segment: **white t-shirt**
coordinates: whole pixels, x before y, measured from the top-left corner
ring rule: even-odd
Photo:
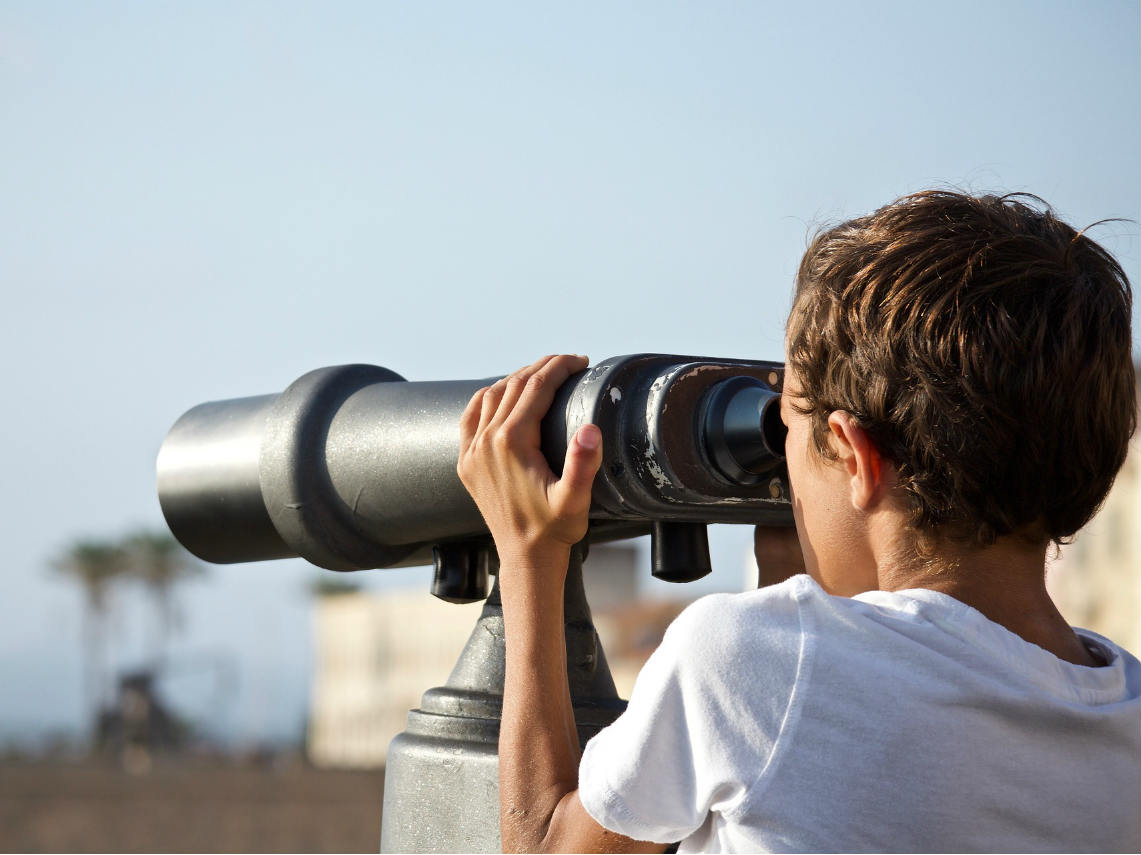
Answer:
[[[1136,658],[1095,633],[1078,630],[1087,647],[1108,665],[1096,668],[1067,664],[949,596],[924,589],[866,593],[853,598],[831,597],[806,575],[747,594],[707,596],[683,611],[642,671],[625,714],[588,743],[580,767],[580,798],[588,813],[604,827],[634,838],[659,842],[684,840],[679,851],[858,851],[1139,852],[1141,846],[1141,667]]]

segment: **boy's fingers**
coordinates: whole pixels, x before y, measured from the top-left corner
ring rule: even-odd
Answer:
[[[505,391],[508,378],[504,377],[497,381],[485,390],[482,400],[479,422],[476,431],[477,435],[488,427],[496,414]]]
[[[483,387],[475,392],[462,413],[459,424],[460,432],[459,450],[461,455],[468,449],[474,439],[479,423],[483,399],[488,387]]]
[[[512,421],[540,421],[550,407],[556,392],[571,374],[586,368],[589,362],[585,356],[569,355],[560,355],[551,358],[538,370],[530,375],[512,412]]]
[[[504,379],[505,383],[504,393],[497,412],[492,422],[493,426],[501,424],[510,416],[523,392],[530,377],[544,367],[555,356],[547,355],[516,371]]]
[[[589,511],[592,484],[602,462],[601,432],[595,425],[584,425],[577,430],[568,446],[562,476],[554,486],[555,500],[560,516],[572,516]]]

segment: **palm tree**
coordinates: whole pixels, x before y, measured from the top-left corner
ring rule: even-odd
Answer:
[[[153,669],[157,671],[165,660],[166,648],[173,630],[181,626],[181,616],[173,595],[173,588],[178,582],[203,573],[202,565],[195,559],[168,533],[143,531],[128,537],[123,547],[126,554],[131,575],[143,584],[152,597],[158,615],[156,636],[151,646],[153,651]]]
[[[52,564],[53,569],[76,580],[82,586],[85,601],[83,643],[85,664],[84,669],[85,694],[90,716],[89,720],[94,724],[105,701],[105,656],[106,624],[110,602],[108,594],[112,582],[127,571],[125,552],[119,544],[109,541],[85,539],[74,542]]]

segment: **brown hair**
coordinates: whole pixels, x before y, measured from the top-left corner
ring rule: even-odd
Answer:
[[[906,196],[872,214],[831,228],[814,237],[800,265],[788,331],[788,358],[800,379],[803,411],[812,417],[815,446],[827,456],[827,416],[836,409],[849,412],[896,467],[915,530],[983,547],[1008,534],[1059,542],[1072,535],[1096,513],[1126,456],[1128,440],[1137,424],[1137,404],[1130,335],[1131,290],[1122,268],[1106,250],[1055,217],[1043,200],[1027,196],[975,197],[947,191],[929,191]]]

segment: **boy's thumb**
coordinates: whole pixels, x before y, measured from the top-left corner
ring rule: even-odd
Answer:
[[[590,490],[595,476],[600,466],[602,458],[602,440],[600,431],[596,425],[584,425],[577,430],[568,446],[561,479],[562,486],[570,495],[585,493],[588,504]]]

